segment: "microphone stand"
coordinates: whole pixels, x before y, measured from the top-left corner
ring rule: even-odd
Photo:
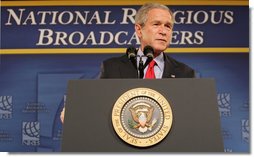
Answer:
[[[143,79],[144,75],[144,66],[142,58],[142,56],[138,56],[140,59],[139,60],[138,73],[138,77],[141,79]]]
[[[143,67],[145,68],[153,59],[152,57],[147,57],[147,59]]]

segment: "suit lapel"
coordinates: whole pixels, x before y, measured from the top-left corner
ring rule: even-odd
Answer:
[[[163,73],[162,78],[175,78],[176,76],[175,75],[174,66],[171,61],[169,57],[170,56],[168,56],[164,54],[164,58],[165,64]]]
[[[123,78],[137,78],[138,76],[137,71],[132,63],[126,56],[122,56],[121,60],[121,64],[119,68],[120,74],[122,79]]]

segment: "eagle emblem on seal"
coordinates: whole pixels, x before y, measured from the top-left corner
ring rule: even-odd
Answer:
[[[158,120],[154,118],[153,120],[152,120],[154,109],[154,107],[149,105],[145,103],[139,103],[130,107],[129,109],[131,113],[132,119],[128,120],[128,125],[129,123],[130,128],[135,129],[136,129],[140,132],[143,133],[147,132],[149,130],[150,132],[157,121]]]

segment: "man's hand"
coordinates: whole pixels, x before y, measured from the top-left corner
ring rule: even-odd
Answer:
[[[62,123],[64,123],[64,119],[65,111],[65,107],[64,107],[61,113],[60,118]]]

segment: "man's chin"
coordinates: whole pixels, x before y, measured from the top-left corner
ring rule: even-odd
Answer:
[[[166,50],[168,48],[166,47],[154,47],[154,51],[158,53],[158,52],[162,52]]]

